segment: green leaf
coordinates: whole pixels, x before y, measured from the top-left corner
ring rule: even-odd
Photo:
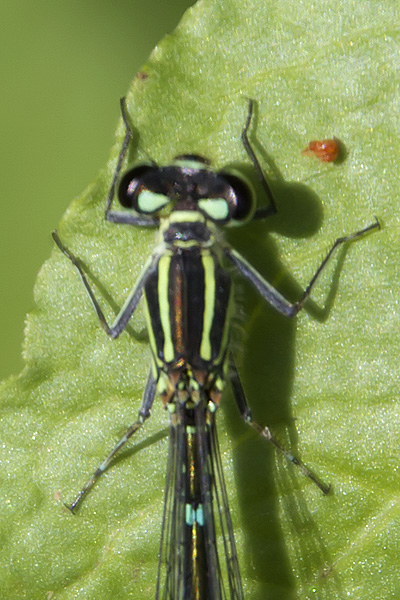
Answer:
[[[258,101],[251,136],[278,198],[279,216],[232,233],[229,239],[286,296],[297,299],[334,238],[369,225],[377,214],[385,227],[341,251],[318,285],[310,303],[294,324],[275,314],[246,287],[237,312],[246,315],[244,333],[236,343],[240,368],[255,418],[271,426],[325,480],[333,483],[333,494],[323,498],[321,492],[241,423],[228,391],[219,418],[221,444],[246,599],[358,598],[363,600],[398,597],[399,507],[397,452],[400,443],[397,423],[399,299],[397,178],[399,93],[397,72],[398,12],[392,2],[326,2],[203,0],[188,11],[176,31],[161,41],[128,94],[129,111],[138,135],[130,150],[131,161],[148,156],[165,165],[176,155],[189,152],[208,156],[219,169],[229,163],[249,163],[240,139],[250,97]],[[70,502],[125,429],[136,419],[150,357],[142,313],[134,316],[131,333],[109,341],[98,323],[75,269],[56,248],[40,273],[35,288],[36,307],[27,319],[24,372],[2,385],[0,596],[8,600],[85,598],[94,600],[143,599],[154,597],[167,449],[165,413],[157,402],[151,419],[88,496],[77,517],[70,515],[62,502]],[[120,125],[108,165],[80,198],[72,203],[59,228],[60,237],[87,266],[109,319],[122,306],[156,240],[152,232],[104,223],[103,210],[124,131]],[[310,140],[336,136],[346,145],[348,157],[341,164],[322,163],[300,153]]]

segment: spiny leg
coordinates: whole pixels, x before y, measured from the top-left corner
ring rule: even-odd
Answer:
[[[111,185],[108,193],[105,211],[105,219],[110,222],[124,224],[136,225],[146,227],[154,227],[159,225],[159,220],[150,216],[136,215],[128,212],[111,210],[111,207],[115,192],[115,188],[121,172],[123,163],[130,143],[133,137],[133,134],[129,120],[128,111],[126,103],[126,98],[122,97],[120,100],[121,114],[125,128],[125,134],[118,158]]]
[[[379,221],[376,219],[375,223],[351,234],[336,239],[326,256],[318,267],[298,302],[294,303],[290,302],[277,290],[259,274],[255,268],[249,263],[235,250],[227,246],[224,249],[225,254],[236,266],[241,273],[249,282],[253,284],[262,297],[279,312],[288,317],[294,317],[303,307],[321,273],[338,247],[346,243],[356,240],[371,231],[380,229]]]
[[[137,421],[130,426],[126,432],[106,458],[96,470],[70,505],[66,504],[64,505],[73,513],[79,508],[84,498],[104,472],[106,471],[114,457],[130,438],[139,430],[150,415],[150,411],[153,403],[156,391],[156,382],[151,371],[150,371],[144,392],[141,406],[138,415]]]
[[[103,312],[94,294],[87,278],[83,270],[81,262],[63,243],[59,237],[57,231],[53,231],[52,236],[56,244],[61,251],[71,262],[77,270],[79,274],[93,305],[103,329],[108,332],[110,328],[107,322]]]
[[[254,429],[259,435],[267,440],[289,461],[300,468],[304,475],[314,482],[325,495],[330,491],[330,486],[322,482],[300,459],[284,448],[278,440],[274,436],[268,427],[260,424],[253,420],[250,409],[247,402],[245,394],[237,369],[232,353],[230,354],[229,361],[230,379],[236,403],[242,419]]]
[[[117,163],[114,173],[110,189],[107,197],[106,210],[105,209],[106,219],[110,209],[114,195],[115,191],[115,187],[121,171],[122,165],[128,149],[131,140],[133,136],[129,121],[128,115],[127,113],[126,98],[122,97],[120,100],[121,115],[124,123],[125,129],[125,135],[122,144]]]
[[[64,255],[70,260],[77,270],[86,289],[101,325],[107,334],[114,339],[125,329],[138,304],[142,294],[143,288],[149,276],[153,273],[158,261],[158,256],[153,255],[148,259],[129,296],[113,324],[110,326],[107,321],[100,305],[96,298],[88,280],[83,270],[81,262],[63,243],[60,239],[57,232],[53,230],[52,235],[55,242]]]
[[[253,218],[254,219],[261,219],[276,214],[277,210],[275,198],[269,183],[264,174],[263,170],[252,146],[248,134],[253,115],[254,101],[253,99],[249,99],[248,109],[248,113],[245,125],[242,131],[241,139],[244,147],[256,171],[262,186],[271,206],[257,209]]]
[[[380,230],[380,224],[377,218],[375,216],[375,222],[362,229],[345,236],[337,238],[331,247],[326,256],[317,269],[306,288],[302,296],[298,302],[294,304],[294,313],[290,316],[295,316],[302,308],[319,276],[329,261],[335,250],[340,246],[344,244],[355,240],[374,230]]]

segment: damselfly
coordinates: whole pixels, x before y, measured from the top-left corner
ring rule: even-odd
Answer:
[[[253,420],[229,343],[233,301],[233,283],[226,265],[233,265],[277,311],[288,317],[294,317],[304,305],[318,277],[337,247],[379,227],[378,222],[335,241],[299,300],[292,305],[222,238],[221,229],[228,224],[242,224],[276,214],[276,204],[272,190],[263,172],[248,135],[253,113],[253,100],[249,101],[248,115],[242,133],[242,142],[268,200],[268,207],[257,208],[251,186],[237,171],[226,170],[214,171],[207,160],[197,155],[180,155],[168,166],[159,166],[153,162],[135,165],[119,177],[132,135],[126,105],[123,98],[121,108],[126,131],[106,205],[105,218],[112,223],[159,228],[159,241],[114,323],[109,326],[79,260],[66,247],[54,231],[53,236],[58,247],[77,269],[104,330],[113,339],[124,331],[143,295],[152,355],[152,362],[137,420],[128,430],[68,508],[73,512],[121,448],[149,417],[155,396],[159,395],[170,416],[170,445],[157,583],[155,597],[171,600],[239,600],[244,598],[218,445],[215,418],[226,380],[230,381],[236,403],[242,418],[295,464],[327,494],[328,488],[302,462],[281,446],[268,427],[260,425]],[[111,209],[116,187],[121,205],[127,210],[116,211]]]

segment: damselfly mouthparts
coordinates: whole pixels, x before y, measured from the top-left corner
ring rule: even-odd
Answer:
[[[129,429],[93,475],[69,507],[74,513],[86,494],[109,465],[116,453],[149,417],[155,396],[159,395],[170,416],[170,442],[156,599],[181,600],[239,600],[244,598],[217,439],[215,420],[225,382],[230,381],[241,418],[275,446],[325,493],[329,490],[302,462],[281,446],[269,429],[253,420],[229,344],[233,297],[232,280],[226,265],[233,265],[277,311],[288,317],[294,317],[304,305],[317,279],[337,247],[379,227],[378,222],[335,241],[298,301],[291,304],[251,266],[242,256],[222,239],[221,230],[227,224],[241,224],[276,214],[275,198],[248,137],[254,102],[249,100],[248,116],[242,132],[243,145],[268,199],[268,207],[257,208],[254,195],[248,182],[235,171],[214,171],[206,159],[195,155],[181,155],[165,167],[154,163],[138,164],[119,177],[132,135],[125,102],[121,100],[121,108],[126,131],[106,205],[105,219],[114,223],[159,228],[159,241],[114,323],[108,324],[79,261],[66,247],[54,231],[53,236],[58,247],[77,269],[104,330],[113,339],[124,331],[143,295],[152,354],[152,362],[137,420]],[[116,186],[120,203],[128,210],[115,211],[111,209]]]

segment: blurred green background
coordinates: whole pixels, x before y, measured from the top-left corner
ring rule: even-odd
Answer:
[[[107,159],[119,115],[119,99],[127,90],[132,79],[159,40],[174,29],[186,8],[194,4],[194,0],[72,0],[67,2],[59,0],[17,0],[0,3],[0,59],[2,84],[0,122],[2,154],[0,183],[1,187],[0,252],[1,277],[0,286],[0,378],[19,372],[23,365],[21,350],[25,315],[33,306],[33,286],[38,270],[51,251],[52,243],[50,234],[73,198],[84,190]]]

